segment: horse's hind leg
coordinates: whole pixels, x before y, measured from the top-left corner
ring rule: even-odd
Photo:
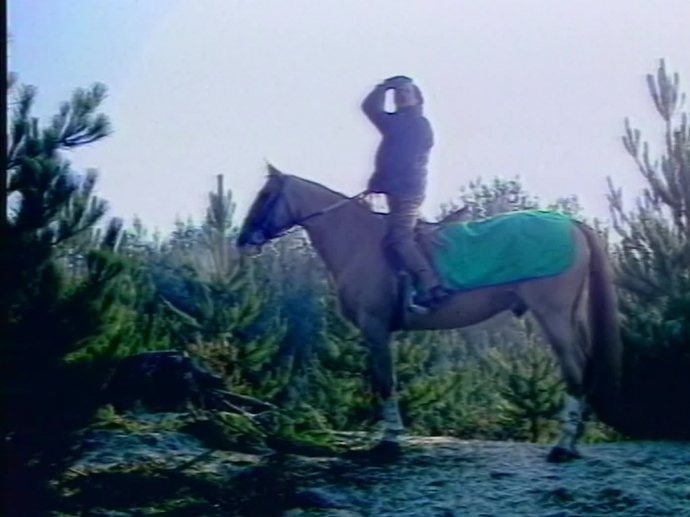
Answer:
[[[583,417],[585,409],[584,368],[586,360],[582,349],[579,345],[575,322],[570,311],[563,311],[554,313],[534,312],[539,321],[559,361],[566,385],[566,393],[562,417],[562,429],[559,441],[549,454],[549,461],[558,462],[566,461],[580,457],[576,444],[579,437],[583,431]]]
[[[577,447],[577,442],[584,430],[584,415],[586,410],[585,393],[586,395],[585,368],[587,363],[586,352],[586,337],[583,333],[584,327],[578,323],[578,316],[574,311],[542,312],[536,314],[549,341],[558,358],[566,385],[566,394],[562,417],[562,432],[558,443],[549,454],[549,461],[558,462],[566,461],[580,457]]]
[[[586,300],[584,296],[587,280],[582,268],[576,268],[567,274],[560,277],[525,284],[520,296],[530,308],[540,324],[559,362],[566,386],[566,395],[562,419],[562,432],[558,443],[549,454],[549,461],[566,461],[580,456],[575,444],[583,431],[583,415],[585,411],[586,378],[585,371],[587,360],[588,341],[586,319]]]

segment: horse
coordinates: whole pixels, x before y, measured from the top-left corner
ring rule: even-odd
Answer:
[[[375,449],[400,452],[400,435],[404,431],[395,390],[394,362],[390,344],[392,333],[397,330],[429,330],[461,328],[479,323],[503,311],[512,311],[518,315],[530,310],[539,324],[557,358],[566,388],[560,437],[546,458],[553,462],[562,462],[582,457],[576,445],[584,430],[586,416],[592,410],[607,423],[616,419],[621,365],[621,345],[613,273],[606,250],[595,230],[575,220],[570,220],[575,247],[575,258],[563,273],[552,276],[452,293],[442,304],[425,313],[408,312],[400,319],[402,284],[399,271],[385,250],[386,215],[374,212],[359,198],[350,198],[315,182],[282,172],[268,164],[269,173],[265,184],[250,207],[238,234],[237,247],[242,255],[251,256],[261,252],[261,246],[297,227],[302,227],[332,276],[343,316],[359,328],[368,346],[372,378],[372,390],[378,402],[378,413],[383,423],[383,435]]]

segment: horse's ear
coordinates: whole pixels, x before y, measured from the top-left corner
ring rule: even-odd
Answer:
[[[276,168],[270,163],[266,161],[266,165],[269,177],[282,177],[283,173]]]

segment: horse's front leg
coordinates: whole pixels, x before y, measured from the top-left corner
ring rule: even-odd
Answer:
[[[390,342],[391,334],[388,323],[376,317],[368,317],[363,319],[361,327],[368,345],[372,377],[372,389],[377,402],[379,414],[383,425],[383,431],[382,442],[388,446],[399,443],[399,438],[404,429],[399,409],[397,396],[395,390],[395,376],[393,356]]]

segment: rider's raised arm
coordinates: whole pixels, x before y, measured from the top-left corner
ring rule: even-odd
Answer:
[[[361,106],[363,111],[372,122],[382,133],[386,131],[388,120],[391,115],[384,110],[386,92],[389,87],[385,84],[381,83],[372,90],[363,101]]]

